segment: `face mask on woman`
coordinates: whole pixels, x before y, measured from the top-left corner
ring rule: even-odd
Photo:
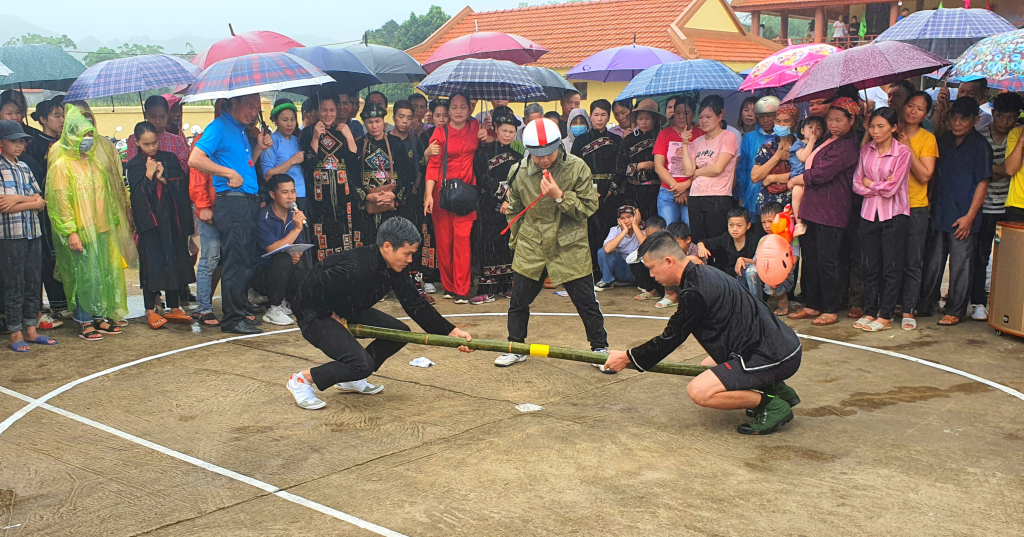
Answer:
[[[80,152],[85,153],[89,152],[93,148],[94,142],[93,137],[86,137],[81,141],[80,146]]]
[[[569,129],[573,136],[580,136],[586,133],[589,128],[585,125],[574,125],[569,127]]]
[[[774,134],[780,137],[784,137],[791,134],[791,130],[789,126],[775,125],[773,130]]]

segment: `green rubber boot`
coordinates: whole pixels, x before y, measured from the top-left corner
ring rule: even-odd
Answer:
[[[740,434],[751,435],[765,435],[773,433],[776,429],[792,420],[794,416],[790,405],[780,397],[770,396],[771,400],[764,408],[757,412],[751,423],[745,423],[738,426],[737,430]]]
[[[780,381],[772,387],[765,387],[762,391],[769,395],[779,397],[788,403],[790,407],[794,407],[800,404],[801,400],[795,391],[785,383]],[[752,418],[756,415],[756,411],[753,409],[746,409],[746,415]]]

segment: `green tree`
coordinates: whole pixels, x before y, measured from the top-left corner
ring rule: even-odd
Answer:
[[[10,39],[3,45],[5,46],[40,44],[47,44],[57,46],[66,50],[69,49],[73,50],[77,49],[76,44],[65,34],[60,37],[43,36],[39,34],[31,33],[27,33],[19,37]]]
[[[410,48],[422,42],[441,26],[451,18],[438,6],[432,5],[426,13],[421,16],[411,12],[408,19],[400,24],[393,20],[387,22],[379,28],[365,32],[364,40],[369,43],[382,45],[403,50]],[[385,94],[390,102],[405,98],[413,92],[413,84],[382,84],[372,88]]]
[[[100,62],[108,60],[140,55],[155,54],[163,53],[163,46],[157,45],[148,45],[130,44],[125,43],[115,50],[108,47],[99,47],[96,52],[91,52],[84,57],[82,61],[88,68]]]

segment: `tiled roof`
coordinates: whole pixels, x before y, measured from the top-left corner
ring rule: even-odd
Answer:
[[[665,49],[678,53],[668,35],[668,27],[693,0],[600,0],[587,2],[547,5],[524,8],[470,13],[452,27],[427,49],[413,54],[418,61],[423,62],[442,44],[451,39],[477,31],[497,31],[524,36],[551,50],[535,64],[551,68],[571,67],[598,51],[613,47],[633,44],[635,30],[637,44]]]
[[[775,52],[756,43],[698,37],[692,40],[698,56],[702,58],[720,61],[741,62],[758,62]]]
[[[795,8],[819,6],[828,7],[846,5],[856,5],[870,3],[880,3],[888,1],[886,0],[733,0],[732,7],[738,11],[748,11],[753,8],[759,8],[763,7],[770,8],[778,7],[782,6]]]

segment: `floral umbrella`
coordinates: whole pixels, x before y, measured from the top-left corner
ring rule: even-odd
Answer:
[[[948,78],[968,79],[972,77],[983,77],[989,80],[990,86],[1013,91],[1024,91],[1024,29],[1004,33],[987,38],[975,44],[960,56],[949,71]]]
[[[740,88],[741,91],[753,91],[770,88],[777,88],[793,83],[812,66],[830,55],[841,50],[830,45],[817,43],[790,46],[764,59],[752,68]]]

